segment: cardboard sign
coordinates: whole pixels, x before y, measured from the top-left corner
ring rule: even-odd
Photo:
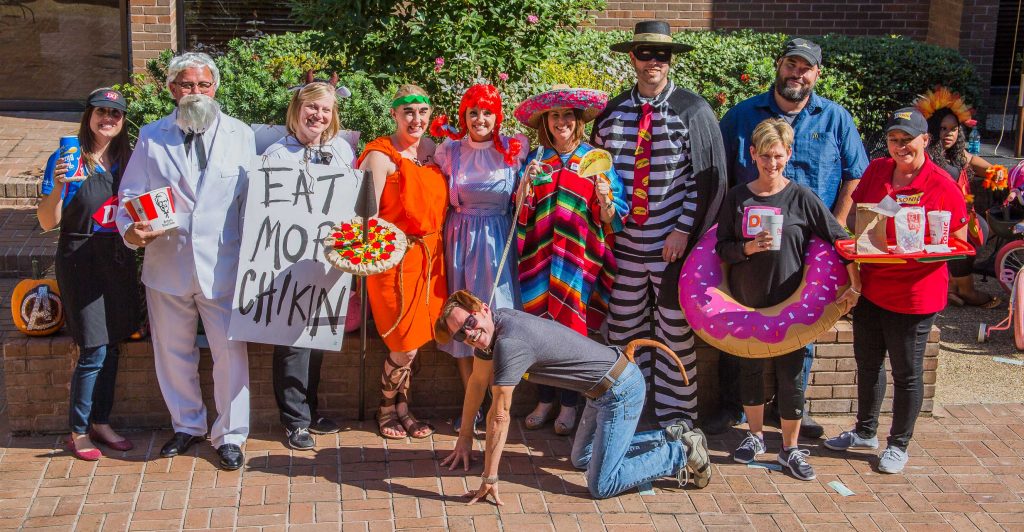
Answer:
[[[229,339],[339,351],[341,346],[352,277],[327,265],[322,248],[322,240],[337,221],[352,218],[362,171],[276,159],[257,158],[247,166],[248,190],[242,225],[241,246],[229,330]]]

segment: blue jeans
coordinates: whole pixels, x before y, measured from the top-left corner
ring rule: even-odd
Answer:
[[[596,400],[588,400],[576,434],[571,456],[575,468],[585,469],[589,490],[596,499],[609,498],[641,484],[663,477],[676,474],[686,463],[687,451],[681,442],[667,439],[663,428],[634,434],[643,410],[646,386],[642,373],[635,364],[629,364],[609,390]]]
[[[108,424],[113,402],[119,353],[117,344],[112,344],[90,348],[80,348],[80,354],[71,381],[69,417],[69,426],[74,433],[87,433],[90,424]]]

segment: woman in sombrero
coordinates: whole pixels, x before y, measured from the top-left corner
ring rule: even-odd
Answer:
[[[622,229],[628,211],[621,180],[611,167],[597,176],[582,177],[577,174],[581,157],[596,148],[584,141],[586,123],[595,119],[607,104],[607,94],[601,91],[557,86],[551,90],[529,98],[514,111],[515,118],[525,125],[536,130],[541,149],[531,154],[523,175],[526,196],[517,221],[520,284],[524,311],[554,320],[584,335],[590,330],[598,330],[606,312],[615,269],[612,253],[612,234]],[[559,396],[560,410],[555,423],[555,433],[569,435],[575,426],[578,393],[540,386],[538,406],[526,417],[526,428],[538,429],[551,418],[555,396]]]

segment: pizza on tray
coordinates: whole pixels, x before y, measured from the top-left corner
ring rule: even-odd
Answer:
[[[341,222],[332,227],[330,235],[324,239],[324,254],[329,264],[334,268],[360,276],[365,276],[383,272],[396,266],[401,260],[408,246],[405,233],[391,223],[379,218],[370,218],[367,224],[369,233],[365,244],[362,239],[363,227],[363,218],[355,217],[349,220]]]

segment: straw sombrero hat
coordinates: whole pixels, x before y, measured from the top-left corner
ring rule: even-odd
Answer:
[[[647,46],[663,48],[669,48],[674,53],[686,52],[692,50],[693,46],[686,44],[673,42],[669,23],[662,21],[642,21],[635,24],[633,40],[612,44],[609,48],[615,52],[628,53],[636,46]]]
[[[555,85],[552,89],[529,98],[520,104],[514,112],[515,118],[524,125],[534,129],[538,129],[543,113],[556,109],[563,109],[570,108],[582,111],[584,123],[594,120],[604,109],[608,101],[608,94],[599,90],[580,88],[571,88],[566,85]]]

